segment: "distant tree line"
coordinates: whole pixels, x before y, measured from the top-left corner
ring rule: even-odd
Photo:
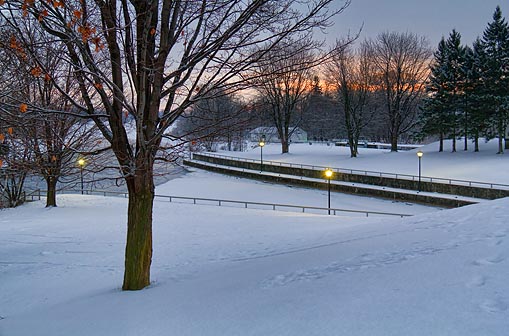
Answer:
[[[434,55],[429,79],[426,89],[428,94],[422,105],[423,112],[420,119],[422,126],[419,134],[420,138],[431,135],[438,136],[440,140],[439,151],[443,151],[443,139],[452,138],[452,151],[456,152],[457,148],[456,138],[463,137],[464,143],[463,149],[468,150],[468,141],[473,139],[474,151],[479,151],[479,138],[498,138],[498,154],[504,153],[504,149],[509,149],[509,142],[507,138],[507,131],[509,111],[509,27],[503,16],[499,6],[493,14],[493,19],[487,26],[481,38],[477,38],[472,46],[465,46],[461,44],[461,34],[454,29],[446,39],[442,38]]]
[[[327,52],[320,52],[320,44],[309,39],[289,40],[259,59],[254,68],[256,75],[252,85],[257,94],[251,101],[250,117],[240,122],[245,131],[261,126],[271,126],[276,128],[281,144],[281,153],[289,152],[291,135],[298,126],[307,132],[309,140],[328,141],[335,139],[347,139],[353,157],[357,156],[358,141],[364,139],[390,142],[392,151],[397,151],[398,141],[408,139],[415,125],[427,75],[431,52],[426,40],[411,33],[395,33],[383,32],[374,39],[365,40],[357,50],[353,45],[355,38],[346,38],[337,41],[335,46]],[[201,112],[195,107],[182,116],[181,121],[196,131],[201,127],[192,124],[192,120],[200,116]],[[212,134],[222,134],[221,130],[225,125],[218,124],[207,130]],[[228,118],[228,108],[217,112]],[[226,137],[216,137],[217,141],[224,141]]]
[[[509,28],[498,6],[482,36],[470,46],[462,46],[460,33],[453,29],[447,39],[443,37],[433,54],[426,39],[410,33],[383,32],[373,39],[364,40],[355,47],[355,38],[340,39],[328,53],[322,53],[319,43],[309,40],[288,41],[258,60],[254,69],[257,75],[253,85],[257,95],[243,102],[245,115],[237,121],[236,137],[238,144],[245,143],[248,130],[261,126],[272,126],[277,129],[282,153],[289,152],[291,134],[298,126],[306,131],[310,141],[346,140],[353,157],[357,156],[360,140],[390,142],[392,151],[397,151],[399,142],[439,139],[439,151],[444,151],[444,139],[452,139],[452,152],[457,150],[457,140],[462,138],[464,151],[473,142],[475,151],[479,151],[479,138],[498,138],[498,154],[509,148],[508,134],[509,100]],[[215,141],[228,143],[230,149],[231,127],[216,123],[216,128],[211,129]],[[229,108],[218,112],[231,121]],[[189,114],[200,115],[195,107]],[[276,67],[285,71],[272,71]],[[236,144],[235,149],[244,148]]]

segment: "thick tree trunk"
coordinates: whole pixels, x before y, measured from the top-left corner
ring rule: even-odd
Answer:
[[[281,141],[282,151],[283,155],[284,153],[288,153],[289,151],[289,142],[284,140]]]
[[[474,152],[479,152],[479,136],[477,132],[474,139]]]
[[[57,206],[56,201],[56,191],[57,179],[53,177],[47,177],[46,180],[47,188],[46,207],[55,207]]]
[[[127,241],[125,255],[125,270],[122,290],[138,290],[150,285],[150,269],[152,254],[152,217],[154,192],[153,174],[151,168],[144,170],[138,170],[136,175],[132,179],[127,181],[129,195],[127,233]]]
[[[350,139],[349,140],[349,145],[350,149],[351,157],[357,157],[358,151],[358,140]]]
[[[439,152],[443,152],[444,138],[444,137],[443,133],[440,133],[439,144]]]
[[[396,135],[391,135],[391,152],[397,152],[398,150],[398,136]]]

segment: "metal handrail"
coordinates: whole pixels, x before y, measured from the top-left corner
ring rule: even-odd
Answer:
[[[41,191],[40,189],[36,189],[36,190],[31,191],[27,194],[25,191],[24,196],[24,201],[27,202],[27,200],[30,196],[31,200],[32,201],[36,200],[33,198],[36,197],[37,197],[37,200],[40,200],[41,198]]]
[[[406,174],[393,173],[343,168],[336,168],[314,165],[289,163],[278,161],[264,160],[263,159],[263,164],[283,167],[298,168],[303,169],[318,170],[322,171],[328,168],[332,169],[335,173],[345,173],[381,177],[391,177],[398,179],[410,180],[415,181],[419,179],[419,176]],[[439,177],[421,176],[421,182],[431,182],[461,186],[467,185],[470,187],[482,187],[492,189],[497,189],[494,187],[501,187],[509,190],[509,185],[507,184],[484,182],[467,180],[444,178]],[[196,153],[196,154],[205,156],[221,158],[242,162],[260,162],[260,160],[236,157],[210,153]]]
[[[326,213],[330,210],[333,215],[338,215],[342,213],[352,213],[365,214],[367,218],[370,215],[375,215],[405,217],[414,216],[409,214],[383,212],[360,210],[355,210],[335,208],[319,207],[285,204],[257,202],[209,198],[189,197],[180,196],[158,195],[156,193],[155,198],[161,198],[169,200],[169,202],[173,202],[175,200],[180,200],[191,201],[185,204],[199,204],[199,202],[217,203],[218,206],[226,206],[229,204],[237,204],[242,205],[247,209],[251,206],[257,206],[268,207],[275,211],[285,211],[282,209],[299,209],[303,213],[310,210],[320,211]],[[109,196],[107,195],[128,197],[128,192],[121,192],[102,190],[84,190],[84,194],[91,195],[97,194],[103,196]],[[67,190],[63,193],[81,193],[81,189],[79,190]],[[40,192],[46,192],[43,190],[37,190]]]

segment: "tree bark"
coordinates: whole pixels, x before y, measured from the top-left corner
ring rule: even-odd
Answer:
[[[282,150],[283,155],[284,153],[288,153],[289,151],[289,142],[285,140],[281,140]]]
[[[398,150],[398,136],[397,134],[393,134],[392,136],[391,134],[391,152],[397,152]]]
[[[351,157],[357,157],[357,153],[358,147],[357,149],[358,140],[354,140],[353,138],[349,138],[349,144]]]
[[[124,280],[122,290],[138,290],[150,285],[150,269],[152,254],[152,222],[153,200],[155,194],[152,169],[151,166],[143,170],[139,170],[135,176],[127,179],[127,184],[129,192],[127,235],[127,241],[125,255],[125,267]]]
[[[509,131],[506,125],[505,132],[504,145],[504,149],[507,150],[509,149],[509,133],[508,133]]]
[[[443,132],[440,133],[439,146],[439,152],[443,152],[444,137]]]
[[[499,115],[498,126],[498,150],[497,154],[504,154],[504,146],[503,141],[505,137],[505,135],[502,118]]]
[[[56,191],[57,179],[53,177],[48,177],[46,180],[47,188],[46,207],[55,207],[57,206],[56,201]]]

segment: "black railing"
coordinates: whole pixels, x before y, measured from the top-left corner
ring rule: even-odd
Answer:
[[[278,161],[264,160],[262,164],[284,167],[296,168],[323,171],[328,168],[332,169],[335,173],[343,173],[369,176],[384,177],[407,180],[418,181],[420,176],[405,174],[393,173],[374,171],[343,168],[337,168],[314,165],[290,163]],[[509,185],[507,184],[484,182],[467,180],[444,178],[439,177],[421,176],[421,182],[432,182],[439,183],[462,186],[477,187],[493,189],[500,189],[505,190],[509,189]],[[236,157],[229,156],[210,153],[196,153],[200,155],[242,162],[251,162],[255,163],[260,162],[260,160]]]
[[[227,206],[240,208],[265,210],[302,212],[303,213],[327,214],[329,210],[332,215],[340,215],[345,213],[366,215],[364,216],[368,217],[372,215],[387,216],[408,217],[413,215],[407,214],[359,210],[342,209],[338,208],[317,207],[300,205],[296,205],[272,203],[245,201],[221,199],[190,197],[179,196],[159,195],[155,194],[155,198],[172,202],[188,204]],[[88,195],[113,196],[117,196],[127,198],[129,193],[123,192],[109,191],[103,190],[84,190],[84,193]],[[70,190],[60,191],[60,193],[75,194],[81,194],[81,189],[79,190]],[[42,190],[38,190],[39,194],[44,191]]]

